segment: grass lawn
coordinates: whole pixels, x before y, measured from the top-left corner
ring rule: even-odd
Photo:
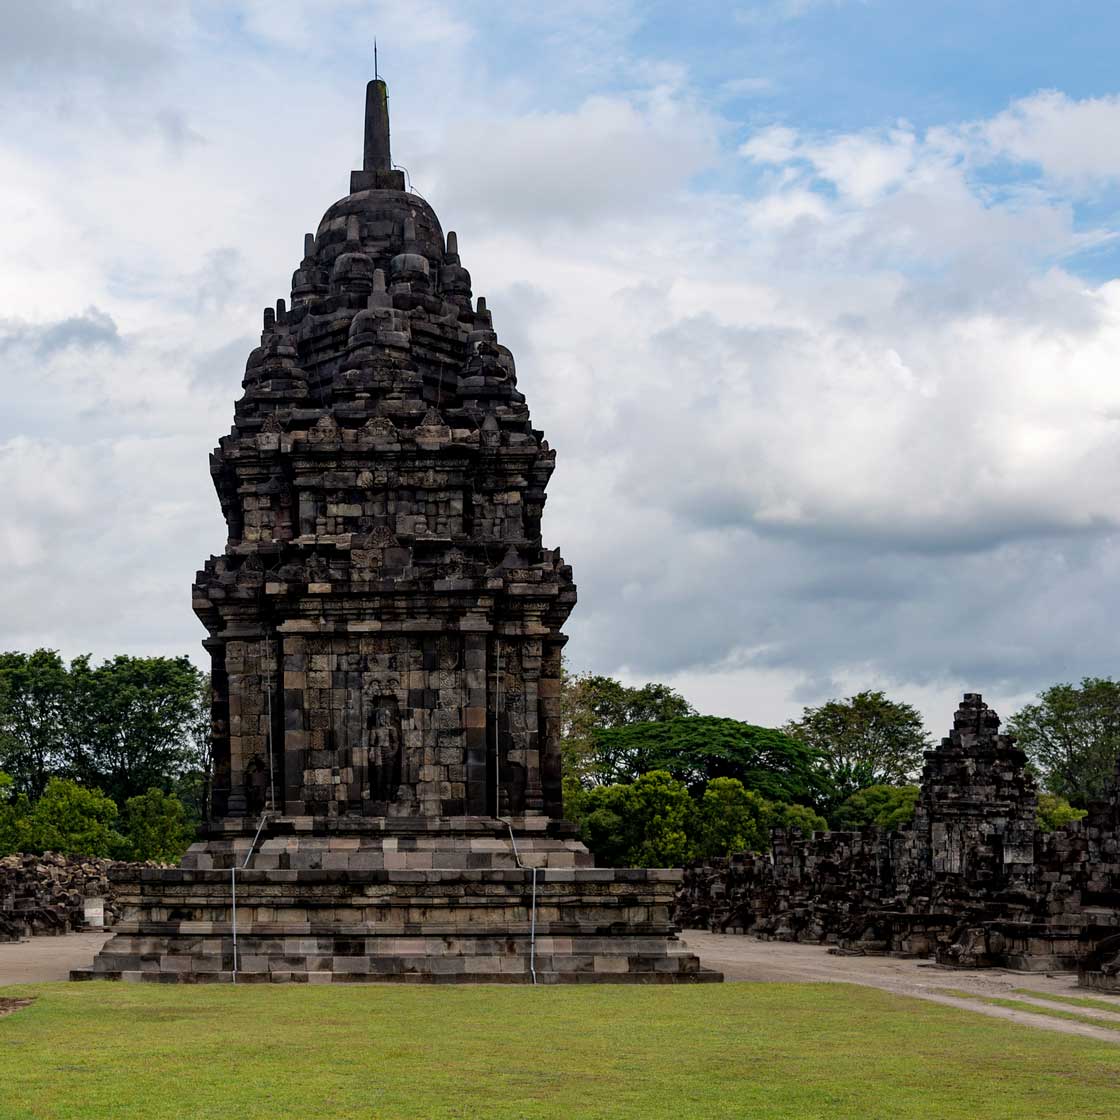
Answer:
[[[50,1118],[301,1120],[482,1118],[731,1117],[848,1120],[998,1120],[1120,1116],[1120,1046],[1026,1028],[939,1005],[849,985],[732,984],[676,988],[374,987],[265,986],[213,987],[81,983],[0,988],[3,998],[36,997],[30,1006],[0,1018],[0,1115],[6,1120]]]

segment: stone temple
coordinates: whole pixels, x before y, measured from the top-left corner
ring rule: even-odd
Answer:
[[[577,599],[570,566],[541,540],[541,518],[556,454],[531,422],[510,351],[500,344],[484,300],[475,299],[455,239],[391,164],[386,86],[377,79],[366,90],[364,169],[351,173],[350,193],[328,209],[293,275],[290,303],[265,310],[261,344],[249,357],[232,429],[211,457],[211,471],[228,529],[227,547],[197,575],[193,597],[213,663],[213,819],[178,869],[116,872],[124,919],[86,977],[171,981],[718,981],[675,939],[670,914],[679,871],[599,869],[562,815],[559,694],[562,627]]]

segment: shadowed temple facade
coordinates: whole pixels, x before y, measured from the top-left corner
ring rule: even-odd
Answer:
[[[289,299],[265,311],[261,344],[249,357],[232,429],[211,456],[211,471],[228,529],[228,544],[196,576],[192,605],[207,630],[213,682],[213,819],[178,869],[118,873],[125,918],[91,970],[76,975],[148,980],[681,981],[717,979],[675,940],[669,915],[679,871],[598,869],[562,814],[559,704],[562,627],[577,599],[571,569],[541,541],[541,520],[555,453],[532,423],[510,351],[500,344],[484,300],[475,300],[455,239],[391,164],[386,84],[376,79],[367,86],[364,166],[306,241]]]

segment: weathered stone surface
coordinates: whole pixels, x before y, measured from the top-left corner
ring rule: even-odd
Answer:
[[[500,344],[484,300],[475,301],[454,233],[445,238],[436,215],[392,167],[384,83],[368,88],[365,165],[306,241],[288,303],[266,309],[261,345],[250,354],[232,429],[211,456],[211,471],[228,527],[228,545],[196,575],[192,605],[207,629],[213,681],[214,821],[178,871],[127,879],[127,923],[100,956],[91,974],[183,980],[233,977],[233,879],[237,875],[240,973],[268,979],[526,980],[533,952],[540,953],[539,978],[573,981],[718,979],[674,941],[669,914],[674,882],[658,872],[598,871],[562,816],[559,735],[560,630],[576,600],[571,570],[541,539],[541,517],[556,455],[532,423],[510,351]],[[292,937],[315,940],[314,949],[291,951]]]
[[[47,853],[43,855],[13,855],[0,858],[0,941],[15,940],[35,935],[64,934],[84,926],[84,904],[86,899],[101,898],[104,902],[104,922],[107,927],[115,922],[118,912],[116,884],[108,877],[111,870],[123,866],[133,873],[158,866],[152,863],[124,864],[101,858]]]

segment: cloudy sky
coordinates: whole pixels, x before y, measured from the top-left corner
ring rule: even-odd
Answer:
[[[394,156],[451,230],[518,363],[520,386],[558,455],[544,532],[574,566],[580,592],[568,649],[574,668],[674,683],[704,711],[775,724],[811,703],[873,685],[918,705],[940,735],[963,688],[982,691],[1004,715],[1050,682],[1115,673],[1120,590],[1120,65],[1120,8],[1110,0],[1025,3],[1008,0],[762,0],[740,3],[556,3],[42,0],[3,4],[0,60],[0,202],[5,240],[0,282],[0,647],[201,655],[188,593],[195,568],[225,541],[206,456],[227,426],[264,305],[287,293],[303,240],[360,164],[362,105],[374,33],[391,94]]]

